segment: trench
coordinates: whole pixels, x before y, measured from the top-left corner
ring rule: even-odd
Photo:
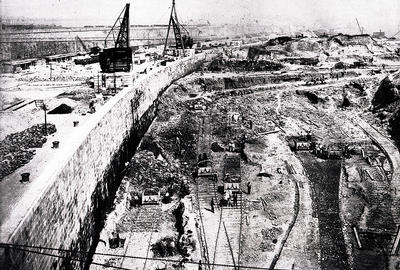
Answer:
[[[73,242],[69,249],[74,251],[65,259],[61,263],[61,269],[89,269],[96,248],[99,241],[100,235],[105,223],[106,215],[113,210],[113,204],[117,190],[122,180],[124,173],[125,163],[133,157],[142,138],[155,118],[157,113],[158,105],[158,100],[157,98],[140,119],[134,123],[132,128],[118,150],[111,159],[112,160],[104,174],[103,179],[99,180],[94,192],[91,197],[92,203],[92,209],[82,222],[77,240]],[[79,258],[81,262],[76,263],[75,258]],[[88,253],[80,252],[88,250]]]
[[[319,264],[322,270],[341,270],[350,269],[348,262],[348,256],[346,252],[346,246],[342,229],[342,226],[339,214],[339,187],[341,167],[341,160],[323,160],[319,159],[308,152],[301,152],[298,155],[306,171],[308,177],[311,183],[312,193],[312,204],[313,216],[318,218],[318,223],[320,238],[319,242],[320,256]]]

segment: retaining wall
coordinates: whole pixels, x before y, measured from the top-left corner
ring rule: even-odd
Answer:
[[[37,198],[19,224],[11,224],[7,221],[2,224],[1,241],[16,244],[40,246],[72,250],[72,252],[64,253],[42,250],[40,251],[66,257],[62,259],[11,249],[6,249],[2,256],[3,269],[72,269],[83,269],[88,263],[90,256],[79,251],[88,252],[93,248],[102,226],[106,210],[110,205],[121,180],[125,162],[132,157],[141,138],[151,123],[156,113],[158,97],[171,83],[194,70],[204,61],[206,55],[201,54],[180,60],[160,70],[156,70],[144,77],[139,78],[131,89],[124,89],[106,104],[93,116],[94,120],[81,127],[79,133],[72,136],[71,145],[66,152],[59,152],[58,156],[54,156],[40,177],[47,178],[47,186]],[[80,261],[72,260],[77,257]]]

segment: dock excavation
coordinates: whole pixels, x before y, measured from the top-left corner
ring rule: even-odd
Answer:
[[[87,1],[22,1],[2,0],[1,5],[0,44],[0,269],[20,270],[104,270],[108,269],[149,270],[400,270],[400,7],[398,0],[364,1],[264,0],[240,1],[207,0]]]

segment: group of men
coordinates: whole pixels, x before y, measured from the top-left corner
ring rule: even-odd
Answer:
[[[231,190],[227,190],[225,193],[225,198],[224,198],[227,202],[227,206],[230,207],[237,206],[238,204],[238,193]]]

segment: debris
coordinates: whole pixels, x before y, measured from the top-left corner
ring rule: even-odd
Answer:
[[[389,79],[389,77],[385,77],[381,82],[377,91],[374,96],[372,100],[372,104],[375,110],[382,108],[400,99],[400,72],[394,80]]]
[[[50,114],[68,114],[72,112],[73,110],[73,108],[63,103],[47,113]]]
[[[0,142],[0,182],[6,175],[10,174],[20,167],[28,163],[33,157],[36,151],[29,148],[38,148],[42,147],[47,140],[45,136],[45,130],[44,124],[39,124],[31,127],[21,132],[11,134],[7,135],[5,139]],[[56,133],[56,128],[54,124],[47,124],[47,130],[48,134]]]

